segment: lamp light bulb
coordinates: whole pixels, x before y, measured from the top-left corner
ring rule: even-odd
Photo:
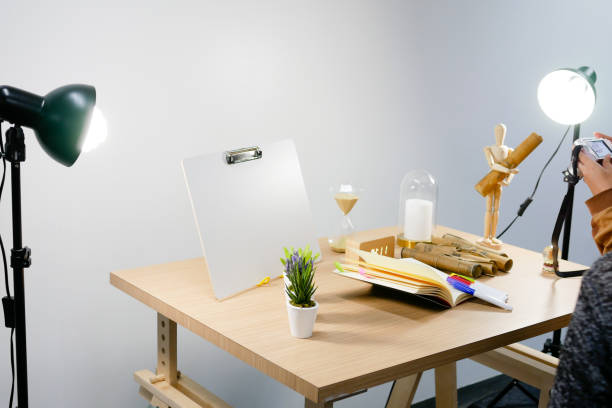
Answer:
[[[83,143],[82,152],[86,153],[94,149],[100,145],[106,139],[107,135],[107,123],[102,113],[98,108],[94,106],[91,119],[89,125],[86,136]]]
[[[561,69],[552,72],[545,76],[541,81],[539,85],[537,94],[539,105],[546,115],[554,121],[566,125],[573,125],[581,123],[587,119],[593,111],[595,103],[595,92],[593,87],[584,76],[572,70],[566,69]]]

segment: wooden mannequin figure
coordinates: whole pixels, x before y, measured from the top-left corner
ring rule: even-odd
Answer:
[[[505,176],[497,185],[486,197],[486,209],[484,221],[484,237],[479,243],[494,249],[501,249],[502,242],[495,238],[499,216],[499,211],[502,187],[509,185],[514,175],[518,173],[518,169],[515,168],[511,169],[507,167],[506,160],[513,149],[503,144],[506,134],[506,127],[503,123],[495,126],[494,134],[495,133],[496,144],[484,148],[485,157],[491,170],[505,174]]]

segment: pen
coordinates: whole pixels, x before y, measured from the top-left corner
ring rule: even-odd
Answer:
[[[469,286],[482,292],[488,293],[492,296],[501,300],[505,302],[508,300],[508,294],[502,291],[481,283],[474,280],[474,279],[461,275],[452,273],[450,277],[463,283]]]
[[[480,299],[507,310],[512,311],[514,307],[494,297],[487,293],[484,293],[475,288],[474,288],[448,276],[447,281],[452,287],[463,292],[474,296]]]

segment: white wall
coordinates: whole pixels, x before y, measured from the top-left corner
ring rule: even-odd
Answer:
[[[366,228],[396,223],[398,186],[404,172],[421,167],[429,169],[440,182],[439,222],[475,233],[481,232],[484,201],[472,188],[487,170],[481,147],[493,143],[493,126],[502,120],[508,127],[508,145],[516,145],[533,130],[542,134],[546,141],[521,167],[521,172],[504,194],[501,224],[506,224],[531,189],[540,168],[565,129],[546,118],[536,103],[537,82],[553,68],[589,64],[598,71],[598,104],[592,117],[583,127],[585,135],[595,130],[612,132],[609,116],[612,94],[609,14],[612,10],[610,2],[540,1],[343,1],[295,2],[105,1],[86,7],[82,1],[0,2],[1,82],[42,94],[69,82],[93,83],[109,123],[110,137],[102,147],[81,159],[69,170],[49,160],[28,132],[28,159],[23,168],[24,242],[33,249],[33,265],[26,273],[31,406],[144,406],[131,379],[132,370],[154,366],[154,312],[108,285],[109,271],[199,256],[199,245],[178,161],[192,154],[294,137],[320,235],[328,234],[336,224],[339,213],[326,190],[344,179],[368,188],[353,214],[357,227]],[[300,407],[299,395],[182,329],[180,367],[236,407]],[[540,252],[547,243],[565,187],[558,172],[567,164],[568,146],[553,162],[529,211],[504,239]],[[589,196],[585,186],[578,186],[571,258],[589,264],[597,257],[583,201]],[[0,400],[9,394],[8,330],[0,338]],[[387,384],[337,406],[383,407]],[[461,385],[482,379],[493,372],[462,361],[459,376]],[[7,190],[0,208],[0,230],[10,248],[10,207]],[[429,372],[417,394],[419,400],[433,395],[433,383]]]

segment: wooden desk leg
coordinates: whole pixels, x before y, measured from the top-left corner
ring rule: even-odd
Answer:
[[[546,408],[548,405],[550,397],[550,393],[551,389],[547,388],[548,389],[541,389],[539,399],[538,408]]]
[[[417,388],[421,378],[422,373],[421,372],[399,379],[394,382],[387,401],[385,408],[409,408],[411,405]]]
[[[316,403],[306,398],[305,399],[305,408],[333,408],[333,402],[329,402],[323,401]]]
[[[134,379],[140,385],[139,394],[154,407],[159,408],[232,408],[227,403],[177,370],[177,326],[175,322],[158,313],[157,318],[157,364],[156,373],[146,370],[140,370],[134,373]]]
[[[305,398],[305,408],[333,408],[334,403],[341,400],[349,398],[367,392],[367,389],[363,389],[354,392],[346,393],[328,397],[323,401],[316,403],[311,401],[307,398]]]
[[[436,408],[456,408],[458,403],[457,400],[457,385],[456,366],[456,362],[451,363],[435,368],[435,378],[436,400]]]
[[[175,387],[178,382],[177,363],[177,327],[176,323],[158,312],[157,317],[157,330],[158,334],[157,345],[157,357],[158,355],[156,374],[164,376],[166,381],[171,385]]]

